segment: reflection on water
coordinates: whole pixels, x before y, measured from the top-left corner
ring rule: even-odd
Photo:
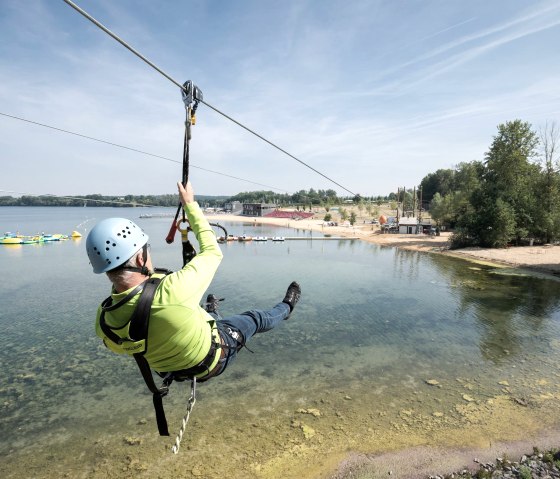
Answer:
[[[377,450],[402,436],[404,443],[421,434],[423,443],[437,443],[443,431],[479,424],[478,414],[500,417],[496,409],[502,395],[538,405],[541,413],[558,404],[558,368],[560,353],[558,280],[504,273],[489,267],[476,267],[455,259],[377,246],[357,241],[298,240],[281,243],[230,243],[222,245],[225,258],[210,290],[227,298],[222,307],[223,315],[239,312],[250,306],[266,307],[281,299],[289,282],[296,278],[302,285],[303,297],[293,317],[275,331],[253,338],[252,354],[244,350],[237,361],[221,378],[201,386],[185,444],[185,456],[165,471],[186,466],[195,476],[218,477],[235,468],[241,477],[267,477],[265,471],[307,454],[312,462],[330,452],[335,456],[349,448]],[[93,334],[93,318],[98,302],[110,292],[107,279],[91,274],[82,243],[68,241],[37,248],[0,249],[0,261],[5,279],[0,295],[0,357],[1,453],[5,456],[2,477],[20,477],[24,467],[33,468],[35,477],[56,477],[56,468],[46,472],[43,465],[55,462],[61,470],[104,477],[114,460],[129,475],[144,473],[153,478],[168,442],[156,436],[151,400],[132,360],[109,354]],[[138,219],[135,210],[99,208],[96,216],[130,216],[148,232],[156,265],[176,269],[181,261],[180,245],[165,245],[169,218]],[[186,385],[175,385],[166,401],[170,423],[179,425],[185,406]],[[228,233],[262,236],[288,235],[285,230],[252,223],[227,225]],[[222,452],[209,467],[205,453],[210,443]],[[67,221],[69,230],[80,221],[78,212]],[[65,219],[55,212],[54,224],[63,225]],[[288,234],[309,237],[309,232],[298,230]]]

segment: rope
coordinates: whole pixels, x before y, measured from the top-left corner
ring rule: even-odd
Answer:
[[[194,377],[191,383],[191,394],[188,400],[187,405],[187,410],[182,420],[180,429],[176,437],[175,443],[171,449],[174,454],[178,454],[183,436],[193,408],[196,402],[196,377]]]
[[[185,87],[170,76],[145,57],[123,40],[70,0],[62,0],[66,3],[122,45],[174,84],[180,88],[183,92],[188,93]],[[202,103],[227,119],[231,121],[270,145],[326,179],[354,196],[357,196],[353,192],[296,157],[246,126],[201,99],[199,103]]]

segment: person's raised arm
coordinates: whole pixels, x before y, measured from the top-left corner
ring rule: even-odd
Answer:
[[[186,204],[195,202],[194,201],[194,192],[191,184],[188,180],[186,187],[187,188],[183,187],[182,183],[178,182],[177,184],[181,203],[183,203],[182,204],[184,208]]]

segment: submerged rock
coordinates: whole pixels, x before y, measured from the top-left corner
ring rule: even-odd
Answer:
[[[307,414],[311,415],[315,417],[319,417],[322,415],[319,409],[311,408],[305,409],[301,408],[297,410],[297,412],[303,414]]]

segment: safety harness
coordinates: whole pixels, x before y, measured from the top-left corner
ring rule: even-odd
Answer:
[[[133,356],[139,368],[146,385],[153,395],[153,401],[159,434],[163,436],[170,436],[163,406],[163,398],[169,393],[169,387],[174,380],[179,381],[190,380],[196,383],[196,376],[205,372],[210,372],[210,367],[219,348],[219,344],[213,338],[209,353],[200,363],[193,367],[179,371],[166,373],[163,377],[163,381],[160,387],[156,386],[152,372],[148,362],[144,356],[148,349],[148,332],[151,307],[156,290],[160,283],[170,271],[157,269],[158,275],[149,278],[135,288],[120,301],[114,305],[111,295],[102,302],[99,324],[107,340],[111,341],[125,352]],[[117,309],[126,303],[139,293],[141,293],[134,311],[126,325],[118,329],[128,328],[128,333],[125,337],[121,337],[105,322],[105,313]]]

